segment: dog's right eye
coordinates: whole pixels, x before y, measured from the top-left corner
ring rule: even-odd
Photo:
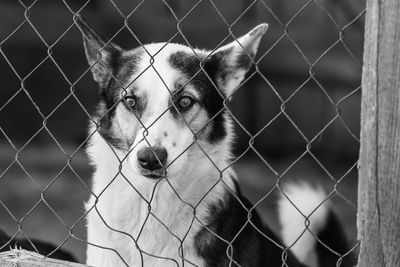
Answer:
[[[131,106],[131,108],[135,106],[136,102],[135,98],[132,96],[126,96],[124,97],[124,101],[130,108]]]

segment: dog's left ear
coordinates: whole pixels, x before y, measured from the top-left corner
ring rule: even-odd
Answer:
[[[113,61],[122,53],[122,49],[117,45],[111,42],[107,42],[97,33],[93,29],[79,14],[73,18],[76,24],[82,33],[84,42],[84,46],[87,59],[88,62],[91,67],[91,70],[94,80],[99,83],[100,87],[104,86],[111,77],[113,72],[112,65]]]
[[[245,35],[234,41],[216,50],[210,57],[208,61],[206,61],[205,65],[207,72],[211,74],[216,82],[218,87],[228,96],[232,95],[233,90],[238,87],[240,83],[244,78],[250,67],[257,52],[261,38],[268,28],[268,24],[262,24],[257,26]]]

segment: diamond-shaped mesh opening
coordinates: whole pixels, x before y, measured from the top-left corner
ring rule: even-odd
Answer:
[[[40,196],[39,184],[36,180],[37,177],[32,175],[27,175],[25,171],[15,162],[3,175],[1,179],[2,189],[2,195],[1,199],[4,204],[10,209],[11,213],[19,219],[23,217],[31,208],[33,203],[37,201]],[[19,199],[17,206],[13,205],[14,199]],[[22,183],[24,186],[22,189],[17,186]]]
[[[47,60],[42,64],[25,80],[25,84],[24,88],[28,91],[34,102],[40,107],[40,111],[46,116],[60,104],[69,94],[69,87],[66,81],[62,83],[63,77],[51,60]],[[48,75],[54,77],[56,81],[61,81],[57,83],[53,83],[49,82],[46,88],[41,87],[41,86]]]
[[[38,33],[38,34],[42,36],[44,41],[49,44],[56,42],[56,41],[70,25],[70,13],[66,7],[60,3],[56,3],[56,5],[51,5],[50,1],[36,1],[34,5],[33,4],[29,10],[29,21],[33,26]],[[57,24],[58,27],[53,27],[53,23]],[[49,20],[53,22],[49,24]]]
[[[266,159],[273,159],[281,157],[283,158],[282,161],[289,163],[295,159],[299,156],[304,152],[304,148],[307,144],[303,137],[297,130],[293,124],[289,121],[288,121],[284,115],[280,114],[279,116],[275,117],[273,121],[265,128],[260,131],[255,139],[254,148]],[[263,142],[271,137],[285,134],[286,138],[285,142],[277,140],[275,141],[281,143],[267,145]],[[288,146],[293,150],[288,153],[288,151]],[[275,145],[281,148],[280,149],[276,148]],[[277,169],[278,171],[282,169]]]
[[[58,140],[63,147],[68,153],[72,153],[86,138],[86,134],[79,131],[75,127],[71,128],[65,126],[71,124],[80,125],[80,128],[87,129],[87,116],[85,112],[82,108],[73,97],[69,94],[69,98],[64,101],[62,105],[52,112],[50,117],[48,118],[47,125],[48,128],[56,140]],[[78,117],[71,117],[70,113],[72,109],[77,116]],[[93,107],[89,110],[92,111]]]
[[[23,90],[21,90],[10,101],[6,102],[1,111],[2,116],[0,117],[2,130],[3,133],[0,138],[6,142],[6,136],[13,142],[20,147],[24,144],[41,129],[42,125],[41,117],[37,110]],[[19,138],[16,139],[11,136],[9,132],[19,132]],[[12,117],[6,116],[2,114],[14,113]],[[17,121],[25,122],[23,123],[14,123]],[[25,107],[22,110],[21,107]]]
[[[97,265],[98,254],[110,260],[109,266],[185,266],[219,265],[246,266],[246,243],[258,244],[269,248],[251,260],[265,259],[258,266],[291,264],[299,259],[295,247],[308,238],[320,246],[336,266],[345,266],[356,259],[358,243],[355,237],[355,226],[359,137],[363,32],[365,1],[273,1],[269,0],[239,1],[222,0],[158,1],[88,0],[34,1],[5,1],[0,14],[4,22],[0,28],[0,71],[3,77],[0,101],[0,208],[1,228],[10,244],[0,244],[2,250],[13,243],[12,236],[29,242],[48,241],[53,251],[38,251],[50,257],[58,251],[71,253],[79,262],[85,262],[88,247],[88,264]],[[312,226],[318,213],[323,212],[333,213],[345,232],[329,232],[328,236],[343,236],[349,240],[347,246],[336,248]],[[179,106],[187,101],[178,93],[192,87],[208,91],[206,97],[198,100],[196,116],[190,118]],[[238,38],[262,21],[269,23],[269,29],[260,43],[257,54],[253,55],[248,43]],[[283,233],[289,224],[278,210],[283,202],[288,203],[302,231],[289,242]],[[291,186],[309,184],[304,190],[320,190],[318,197],[304,195],[311,209],[305,211],[303,200],[289,190]],[[119,54],[119,47],[111,47],[116,42],[123,50],[139,46],[140,56],[135,59],[134,52]],[[101,35],[102,41],[84,26],[82,17]],[[88,46],[97,41],[94,52],[82,47],[82,32]],[[224,79],[240,81],[229,93]],[[167,160],[156,146],[161,146],[168,139]],[[244,61],[250,66],[246,75],[236,72]],[[218,56],[219,48],[231,42],[237,49],[226,50]],[[138,150],[147,148],[147,160],[140,162]],[[148,170],[150,157],[154,166],[162,166],[145,174],[142,169]],[[144,92],[146,99],[131,99],[136,92]],[[165,56],[177,51],[184,52],[174,59]],[[228,117],[236,137],[230,136]],[[239,51],[240,57],[230,58],[232,51]],[[110,96],[109,88],[122,93]],[[171,42],[183,44],[186,48],[174,46]],[[143,45],[158,42],[167,42],[161,45]],[[185,79],[170,80],[179,74]],[[223,63],[228,57],[234,64]]]
[[[23,25],[25,20],[24,15],[25,10],[23,6],[19,4],[11,4],[7,5],[3,5],[1,10],[0,12],[3,24],[8,26],[4,28],[3,29],[0,37],[3,43],[9,38],[14,35],[17,30]],[[14,13],[12,18],[8,17],[4,14],[10,13],[10,12]]]

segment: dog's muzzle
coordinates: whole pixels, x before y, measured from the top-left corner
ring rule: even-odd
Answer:
[[[168,154],[166,149],[162,147],[156,146],[152,147],[148,147],[142,148],[137,152],[137,157],[138,163],[140,167],[142,175],[143,175],[149,178],[160,178],[166,175],[164,167],[167,161]]]

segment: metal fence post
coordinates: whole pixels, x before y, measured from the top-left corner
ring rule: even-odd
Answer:
[[[400,110],[400,2],[396,0],[367,0],[367,12],[365,29],[364,62],[362,85],[361,135],[358,207],[358,237],[361,242],[359,262],[358,266],[400,266],[400,122],[399,118]]]

